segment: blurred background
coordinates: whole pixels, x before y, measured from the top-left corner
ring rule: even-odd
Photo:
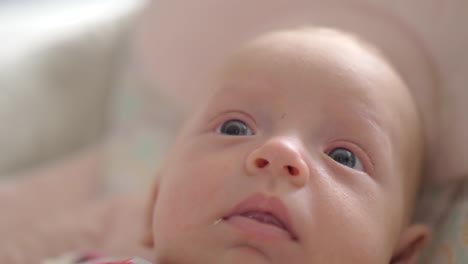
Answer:
[[[168,141],[154,136],[156,124],[154,110],[151,118],[146,111],[144,89],[135,89],[144,85],[138,76],[132,53],[132,43],[133,28],[145,4],[146,0],[102,0],[98,1],[84,0],[80,1],[62,0],[5,0],[0,2],[0,115],[0,180],[7,180],[19,175],[24,171],[70,155],[113,138],[119,144],[108,144],[111,151],[112,166],[104,166],[106,175],[117,172],[124,182],[114,184],[123,188],[131,184],[125,180],[129,170],[135,173],[150,173],[157,165],[155,157]]]
[[[141,244],[141,232],[146,194],[164,152],[173,137],[176,114],[171,105],[143,75],[133,51],[135,28],[146,4],[146,0],[54,0],[0,0],[0,211],[0,263],[23,264],[36,263],[71,252],[94,251],[106,252],[110,255],[143,256],[147,253]],[[138,195],[129,194],[137,189]]]

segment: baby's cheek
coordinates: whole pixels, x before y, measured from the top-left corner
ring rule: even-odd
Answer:
[[[388,233],[386,230],[387,226],[383,220],[383,201],[379,195],[362,196],[355,190],[343,185],[333,185],[336,187],[330,189],[324,188],[317,189],[314,205],[312,208],[311,218],[315,221],[309,221],[311,225],[309,231],[307,239],[311,240],[310,244],[314,251],[321,255],[323,259],[338,258],[341,262],[336,263],[383,263],[391,253]],[[340,255],[335,253],[340,251]]]
[[[346,214],[337,224],[342,226],[337,229],[342,231],[338,234],[336,234],[337,238],[336,241],[340,241],[340,252],[347,252],[349,260],[353,260],[348,263],[379,263],[390,253],[386,250],[388,247],[388,237],[386,236],[384,231],[385,227],[379,224],[374,217],[356,208],[355,212]]]
[[[189,217],[192,213],[196,220],[200,213],[207,211],[207,206],[214,208],[218,200],[225,196],[226,190],[229,185],[229,163],[218,160],[214,157],[195,157],[190,162],[186,162],[178,166],[174,166],[173,170],[169,170],[162,181],[161,194],[167,197],[163,202],[171,205],[168,209],[167,213],[171,215],[179,215],[184,214],[185,217]]]

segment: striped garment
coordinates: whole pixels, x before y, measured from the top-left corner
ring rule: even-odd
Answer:
[[[42,264],[151,264],[151,262],[136,257],[124,259],[119,259],[104,257],[102,255],[94,253],[86,253],[84,254],[70,254],[66,255],[56,258],[47,260],[42,262]]]

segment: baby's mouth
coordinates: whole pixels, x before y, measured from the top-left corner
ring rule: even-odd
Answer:
[[[281,238],[290,239],[294,241],[298,240],[296,235],[292,227],[288,214],[288,210],[278,198],[274,197],[267,197],[261,194],[254,194],[240,203],[227,215],[221,219],[236,226],[245,232],[252,234],[256,234],[260,237],[269,238]]]
[[[249,211],[244,213],[240,214],[240,216],[252,219],[261,223],[271,225],[277,227],[286,231],[289,232],[283,222],[273,215],[271,213],[254,211]]]
[[[275,238],[283,238],[290,239],[297,242],[297,238],[294,234],[283,221],[272,213],[264,211],[245,211],[247,212],[238,213],[230,215],[221,219],[223,221],[233,224],[248,233],[257,234],[261,234],[260,237]]]

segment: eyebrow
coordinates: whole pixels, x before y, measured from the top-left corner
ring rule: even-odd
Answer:
[[[374,129],[374,130],[383,134],[386,134],[386,132],[381,122],[372,111],[367,111],[367,109],[363,111],[358,111],[358,116],[359,116],[358,120],[362,121],[362,122],[367,124]]]
[[[361,121],[371,127],[376,131],[383,133],[387,132],[382,122],[378,117],[376,107],[372,103],[373,101],[369,99],[359,98],[354,100],[344,97],[339,101],[341,106],[344,108],[337,111],[337,115],[341,117],[349,117],[349,114],[353,114],[356,118],[355,120]],[[326,110],[330,110],[327,106]]]
[[[358,132],[369,131],[376,135],[388,135],[388,131],[384,127],[380,121],[372,113],[365,111],[360,111],[350,110],[345,112],[341,111],[338,113],[333,114],[328,111],[327,112],[333,115],[334,122],[331,128],[335,129],[340,128],[345,128],[347,132],[352,131]],[[330,115],[324,115],[325,123],[330,123],[329,119],[331,118]]]
[[[362,146],[368,152],[372,162],[374,163],[374,160],[371,154],[381,151],[380,149],[385,149],[391,146],[391,133],[378,117],[376,112],[372,110],[372,107],[364,103],[359,103],[358,107],[354,106],[348,106],[344,105],[343,109],[330,111],[330,108],[326,107],[326,112],[331,113],[332,111],[337,122],[330,127],[334,130],[345,129],[345,131],[339,133],[347,135],[351,134],[353,138],[361,139],[365,137],[363,141],[368,143]],[[325,116],[325,123],[330,117]],[[371,148],[367,146],[372,145]]]
[[[242,110],[236,109],[228,109],[217,113],[217,114],[209,118],[208,121],[210,123],[212,122],[221,116],[222,116],[229,113],[239,113],[248,117],[255,123],[256,126],[256,121],[251,114],[248,113]]]

